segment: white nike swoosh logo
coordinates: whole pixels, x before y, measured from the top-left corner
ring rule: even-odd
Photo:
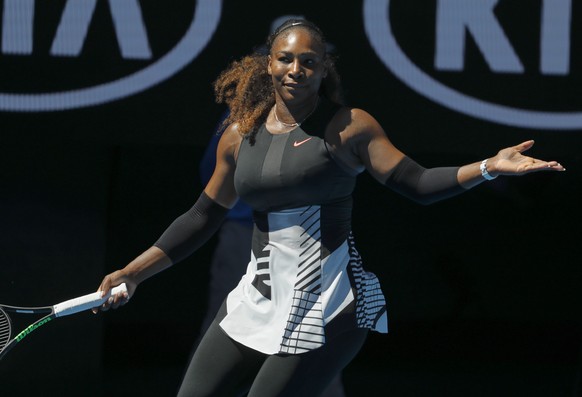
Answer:
[[[297,147],[303,144],[312,139],[312,137],[310,137],[301,141],[295,141],[293,145],[295,147]]]

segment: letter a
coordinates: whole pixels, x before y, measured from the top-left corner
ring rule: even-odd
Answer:
[[[142,17],[141,10],[138,0],[108,0],[121,53],[124,59],[151,59],[152,55]],[[68,0],[66,5],[51,49],[51,55],[76,57],[81,53],[94,12],[97,0]]]

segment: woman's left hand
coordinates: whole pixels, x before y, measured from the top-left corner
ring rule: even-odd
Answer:
[[[534,144],[534,140],[529,140],[514,146],[500,150],[496,156],[492,157],[487,160],[487,170],[492,176],[503,175],[521,175],[533,172],[542,171],[565,171],[564,167],[556,161],[546,161],[523,155],[523,153],[531,148]]]

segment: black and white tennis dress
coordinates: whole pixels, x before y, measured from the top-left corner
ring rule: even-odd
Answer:
[[[246,273],[237,286],[227,297],[226,304],[227,313],[220,323],[221,328],[233,339],[264,354],[288,353],[299,354],[321,347],[329,337],[348,329],[367,328],[380,332],[387,332],[387,317],[385,300],[376,276],[363,270],[360,256],[355,248],[351,231],[352,194],[359,171],[344,166],[333,158],[324,139],[325,129],[338,107],[322,99],[315,112],[300,126],[287,133],[271,134],[263,124],[256,134],[256,141],[253,145],[248,138],[243,139],[238,155],[235,177],[235,184],[239,197],[254,209],[254,227],[251,257]]]

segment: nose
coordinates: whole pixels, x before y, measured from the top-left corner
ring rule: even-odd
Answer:
[[[299,61],[300,60],[294,60],[290,66],[289,74],[289,78],[290,77],[296,80],[297,80],[303,77],[304,76],[304,72]]]

